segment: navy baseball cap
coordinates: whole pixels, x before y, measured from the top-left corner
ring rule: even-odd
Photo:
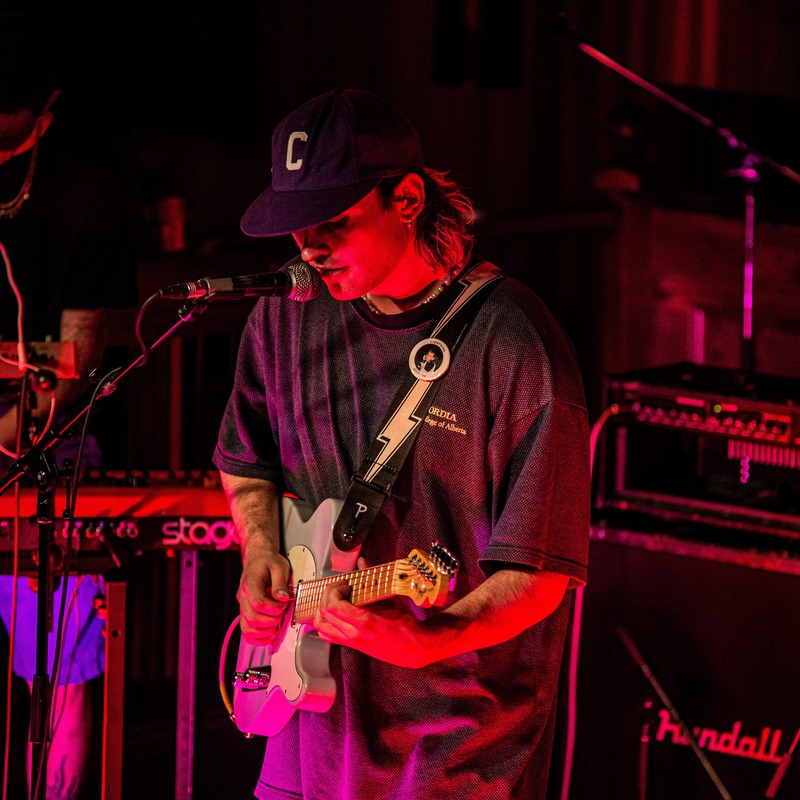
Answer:
[[[249,236],[260,237],[283,235],[316,225],[338,216],[367,195],[383,178],[403,175],[423,169],[422,150],[418,134],[409,121],[386,100],[369,92],[354,90],[334,90],[308,101],[285,117],[276,127],[272,140],[272,183],[247,209],[241,221],[241,230]]]

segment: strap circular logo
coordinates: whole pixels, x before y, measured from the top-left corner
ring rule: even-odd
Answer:
[[[417,379],[429,382],[435,381],[444,375],[449,368],[451,357],[450,351],[446,343],[439,339],[429,338],[421,341],[413,348],[409,357],[409,368],[411,372]]]

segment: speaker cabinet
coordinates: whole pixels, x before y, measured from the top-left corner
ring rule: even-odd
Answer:
[[[593,528],[588,583],[585,590],[581,630],[576,747],[570,798],[600,800],[691,800],[729,796],[734,799],[765,797],[783,755],[790,749],[800,724],[800,563],[786,554],[762,554],[649,534],[619,534]],[[664,696],[694,733],[699,748],[718,778],[716,783],[665,707]],[[790,798],[800,796],[800,764],[792,764],[774,796]],[[638,652],[636,659],[619,631],[626,633]]]

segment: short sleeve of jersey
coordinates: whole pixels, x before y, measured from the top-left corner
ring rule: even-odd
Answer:
[[[258,355],[263,352],[263,319],[264,305],[262,300],[253,310],[244,329],[240,345],[233,389],[223,415],[218,439],[213,458],[214,465],[221,471],[238,477],[262,479],[282,485],[283,481],[278,450],[272,433],[273,425],[268,405],[268,392],[263,372],[258,365],[262,362]]]
[[[588,425],[585,408],[560,400],[552,400],[494,434],[490,442],[489,456],[492,461],[492,472],[496,477],[494,519],[490,543],[480,558],[480,565],[487,574],[510,564],[568,575],[572,586],[582,585],[586,582],[590,499],[588,474],[589,470]]]
[[[487,303],[486,328],[477,338],[483,348],[481,359],[492,377],[487,377],[489,422],[486,469],[491,501],[491,534],[478,562],[487,574],[509,564],[567,575],[574,587],[586,581],[589,533],[590,499],[590,469],[588,417],[580,372],[571,342],[536,295],[507,279]]]

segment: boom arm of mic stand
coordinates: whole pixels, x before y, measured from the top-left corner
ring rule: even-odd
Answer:
[[[672,106],[723,138],[730,147],[750,154],[761,163],[765,164],[796,183],[800,184],[800,173],[780,163],[760,152],[726,129],[719,126],[710,119],[613,59],[598,49],[583,40],[581,36],[569,29],[565,16],[559,14],[555,22],[556,33],[566,39],[573,41],[579,50],[646,91]]]
[[[69,414],[63,423],[53,428],[25,453],[12,463],[7,472],[0,481],[0,495],[34,469],[42,453],[53,448],[68,436],[89,411],[94,401],[90,401],[76,407],[80,409]],[[178,311],[179,318],[174,323],[147,346],[147,353],[152,352],[165,341],[180,327],[187,322],[191,322],[207,308],[207,298],[197,298],[181,306]],[[146,354],[142,353],[127,366],[118,368],[110,373],[112,377],[95,393],[97,398],[106,397],[114,392],[122,378],[146,361]]]
[[[741,177],[745,180],[746,190],[745,247],[741,365],[744,371],[751,374],[755,372],[756,365],[755,346],[753,338],[753,291],[754,269],[753,250],[754,228],[754,183],[760,179],[759,167],[763,164],[800,185],[800,173],[772,159],[749,145],[730,131],[719,126],[710,119],[621,64],[588,43],[569,28],[565,14],[561,13],[554,20],[554,29],[556,34],[575,43],[578,49],[631,82],[693,119],[701,125],[721,136],[729,147],[744,153],[743,164],[740,169],[727,171],[726,175]]]

